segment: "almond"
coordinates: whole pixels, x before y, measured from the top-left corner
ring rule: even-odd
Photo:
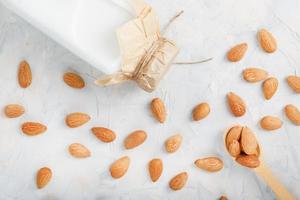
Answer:
[[[91,152],[83,145],[78,143],[74,143],[69,146],[69,153],[73,156],[77,158],[86,158],[91,156]]]
[[[198,105],[194,108],[193,113],[193,119],[196,121],[202,120],[203,119],[208,116],[208,115],[210,112],[210,107],[208,103],[202,103]]]
[[[215,172],[220,171],[223,167],[223,161],[220,159],[216,157],[206,157],[208,158],[199,159],[194,162],[195,165],[199,168],[205,170],[209,172]]]
[[[162,173],[163,169],[163,163],[161,159],[152,159],[149,163],[149,173],[152,181],[155,182],[159,179]]]
[[[185,185],[187,181],[188,177],[188,176],[187,172],[183,172],[179,174],[172,178],[169,183],[169,186],[171,189],[176,191],[182,189]]]
[[[42,133],[46,131],[47,129],[48,128],[44,125],[40,123],[34,122],[26,122],[22,124],[21,128],[23,133],[30,136],[34,136]]]
[[[241,142],[240,140],[241,147],[243,151],[244,152],[249,155],[252,155],[257,153],[257,148],[258,146],[257,141],[254,135],[251,130],[247,127],[243,127],[243,129],[241,135]]]
[[[258,33],[258,39],[261,47],[264,51],[268,53],[272,53],[276,51],[277,49],[277,44],[276,40],[270,32],[265,29],[261,29]]]
[[[251,83],[258,82],[264,80],[268,77],[268,72],[265,71],[265,70],[257,68],[248,68],[243,71],[243,76],[245,80]]]
[[[288,119],[296,125],[300,125],[300,112],[298,108],[295,106],[290,104],[286,106],[285,109],[286,117],[287,115]]]
[[[114,141],[116,137],[116,135],[112,130],[102,127],[93,127],[91,130],[94,135],[100,140],[107,143]]]
[[[156,98],[152,100],[151,105],[151,110],[153,114],[153,115],[160,123],[164,123],[166,119],[166,115],[167,115],[165,106],[162,100],[158,98]]]
[[[229,199],[225,196],[222,196],[218,199],[221,200],[227,200]]]
[[[16,118],[24,114],[25,110],[23,106],[16,104],[9,104],[11,105],[7,105],[4,110],[5,114],[8,118]]]
[[[228,152],[229,152],[231,156],[236,157],[241,153],[241,149],[240,144],[237,140],[233,140],[230,144],[229,142],[228,148]]]
[[[125,156],[126,157],[123,157],[114,162],[111,166],[110,169],[111,176],[116,179],[120,178],[125,175],[129,167],[130,161],[129,157]]]
[[[293,91],[297,93],[300,93],[300,77],[296,76],[288,76],[287,78],[287,82],[290,87],[290,89],[291,87]]]
[[[248,48],[248,47],[247,43],[242,43],[240,44],[239,44],[231,48],[227,54],[227,57],[229,61],[233,62],[237,62],[241,60],[244,56]]]
[[[236,159],[236,160],[239,164],[249,168],[255,168],[259,166],[260,164],[260,162],[257,156],[255,155],[239,155]]]
[[[47,185],[50,181],[52,177],[52,173],[51,169],[47,167],[44,167],[40,169],[39,170],[37,173],[36,180],[36,184],[38,189],[41,189]]]
[[[19,84],[22,88],[26,88],[30,86],[32,81],[32,75],[30,66],[25,60],[23,61],[19,64],[18,77]]]
[[[282,122],[279,118],[271,116],[266,116],[261,119],[260,124],[262,128],[269,131],[274,130],[281,128],[283,123]]]
[[[228,148],[229,144],[233,142],[233,140],[237,140],[238,142],[240,139],[240,137],[243,127],[238,125],[233,127],[232,127],[228,132],[226,136],[226,144]]]
[[[271,99],[276,92],[278,88],[278,85],[279,83],[277,79],[273,77],[266,79],[263,83],[263,91],[265,99],[269,100],[270,99]]]
[[[180,147],[182,142],[182,136],[179,134],[172,136],[167,139],[165,143],[165,148],[168,153],[173,153],[177,151]]]
[[[245,103],[239,96],[232,92],[231,92],[227,94],[227,100],[230,108],[233,115],[237,117],[240,117],[244,115],[246,111],[246,107]]]
[[[76,74],[77,73],[67,72],[69,73],[65,73],[63,77],[64,82],[68,85],[73,88],[80,89],[84,88],[85,84],[84,80],[83,79],[80,75]]]
[[[136,130],[138,131],[135,131],[127,136],[124,141],[124,145],[126,149],[132,149],[140,145],[147,139],[147,135],[145,131],[140,130]]]
[[[91,119],[89,115],[88,115],[84,113],[77,112],[69,114],[66,116],[66,120],[65,120],[67,125],[71,128],[75,128],[81,126],[86,123]]]

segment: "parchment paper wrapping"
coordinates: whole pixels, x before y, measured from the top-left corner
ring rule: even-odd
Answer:
[[[96,81],[96,84],[105,86],[125,82],[123,81],[134,80],[143,89],[148,92],[152,92],[157,86],[168,70],[179,50],[174,43],[163,37],[160,32],[159,22],[157,16],[152,8],[142,0],[132,0],[132,5],[138,17],[120,27],[117,31],[117,36],[121,53],[122,61],[121,72],[106,76]]]

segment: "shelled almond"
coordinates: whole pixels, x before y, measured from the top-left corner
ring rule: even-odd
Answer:
[[[220,158],[216,157],[206,157],[208,158],[204,158],[196,160],[194,163],[197,167],[206,171],[211,172],[215,172],[220,171],[223,167],[223,162]]]
[[[179,174],[172,178],[169,183],[169,187],[173,190],[176,191],[181,189],[185,186],[188,179],[188,175],[187,172],[183,172]]]
[[[10,118],[16,118],[24,114],[25,112],[25,110],[23,106],[16,104],[11,104],[7,105],[4,109],[4,112],[7,117]]]
[[[194,108],[193,113],[193,117],[194,121],[198,121],[201,120],[205,118],[209,115],[210,111],[210,107],[208,103],[202,103],[198,105]]]
[[[225,145],[228,152],[231,156],[235,158],[236,162],[237,162],[242,165],[250,168],[254,168],[259,166],[260,162],[259,163],[259,158],[260,152],[259,145],[252,131],[247,127],[243,127],[238,125],[233,127],[225,134]]]
[[[112,142],[116,139],[116,136],[115,132],[107,128],[101,127],[93,127],[91,130],[94,135],[100,140],[103,142],[107,143]]]
[[[258,156],[254,155],[248,155],[242,154],[238,156],[237,155],[236,160],[237,162],[242,165],[249,168],[255,168],[259,166],[260,164],[260,159],[259,161]]]
[[[29,136],[34,136],[44,133],[47,129],[48,128],[44,125],[40,123],[36,122],[26,122],[22,124],[21,128],[23,133]]]
[[[36,176],[36,184],[38,189],[41,189],[45,187],[50,181],[52,177],[52,173],[51,169],[47,167],[42,167],[44,168],[39,169]]]
[[[243,73],[244,80],[249,81],[247,82],[253,83],[258,82],[264,80],[268,77],[268,72],[262,69],[258,68],[248,68],[244,70]]]
[[[165,148],[168,153],[173,153],[177,151],[180,147],[182,143],[182,139],[183,139],[181,135],[179,134],[172,136],[167,139],[165,143]]]
[[[276,51],[277,49],[277,44],[276,40],[272,34],[267,30],[265,29],[260,29],[258,33],[258,39],[261,47],[264,51],[268,53],[272,53]]]
[[[155,117],[158,122],[163,123],[165,122],[167,114],[165,106],[163,101],[159,98],[156,98],[152,100],[151,105],[151,110],[154,117]]]
[[[80,158],[86,158],[91,156],[91,152],[83,145],[79,143],[74,143],[69,146],[69,152],[73,157]]]
[[[89,121],[91,119],[89,115],[84,113],[79,112],[75,112],[75,113],[68,114],[66,117],[65,121],[68,127],[69,126],[71,128],[75,128],[79,127],[83,125]]]
[[[256,154],[258,145],[255,137],[251,130],[247,127],[243,127],[242,131],[241,136],[240,142],[242,151],[248,155],[252,155]]]
[[[153,181],[151,182],[156,182],[160,177],[163,171],[163,163],[161,159],[152,159],[149,163],[148,167],[151,180]]]
[[[300,77],[298,76],[288,76],[287,79],[286,79],[289,86],[294,92],[299,93],[300,93]]]
[[[30,66],[28,62],[24,60],[25,61],[20,62],[18,72],[18,80],[20,87],[25,88],[29,87],[31,85],[32,79],[32,75]]]
[[[227,146],[235,140],[238,141],[240,140],[240,138],[243,127],[239,125],[235,125],[237,126],[232,127],[228,132],[226,136],[226,144]]]
[[[70,72],[68,72],[64,74],[63,79],[65,83],[69,86],[73,88],[80,89],[84,88],[85,84],[85,83],[82,77],[76,73]]]
[[[266,130],[270,131],[275,130],[281,128],[283,123],[278,117],[270,116],[266,116],[262,118],[260,122],[261,127]]]
[[[279,83],[277,79],[273,77],[271,77],[267,79],[263,82],[263,91],[265,99],[269,100],[273,97],[276,92],[278,88]]]
[[[227,95],[227,99],[229,107],[231,111],[234,116],[239,117],[243,116],[246,112],[246,105],[242,98],[235,94],[236,93],[230,92]]]
[[[300,113],[299,109],[295,106],[291,104],[290,104],[286,106],[285,109],[285,113],[289,120],[296,125],[300,125]]]
[[[248,48],[248,47],[247,43],[242,43],[240,44],[239,44],[233,47],[228,51],[227,55],[227,59],[232,62],[237,62],[241,60],[244,56]]]
[[[117,179],[118,179],[124,176],[128,170],[130,163],[130,158],[126,156],[122,157],[114,162],[110,167],[110,173],[112,177],[112,178]]]
[[[141,130],[136,130],[138,131],[135,131],[130,134],[125,138],[124,143],[124,147],[127,149],[132,149],[142,144],[147,138],[147,134],[146,132]]]

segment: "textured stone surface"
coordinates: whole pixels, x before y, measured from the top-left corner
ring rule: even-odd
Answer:
[[[99,88],[93,84],[94,78],[102,74],[63,48],[0,5],[0,108],[10,103],[17,103],[26,107],[26,114],[16,119],[7,119],[2,112],[0,119],[0,199],[98,199],[120,199],[125,200],[134,199],[216,199],[223,194],[232,199],[275,199],[273,193],[253,172],[234,164],[222,146],[223,130],[235,123],[245,124],[255,131],[262,147],[265,160],[275,174],[296,198],[300,198],[300,129],[289,122],[282,111],[286,104],[292,103],[300,107],[299,97],[290,90],[284,80],[287,75],[299,73],[300,59],[300,18],[299,14],[300,4],[299,0],[278,1],[266,0],[262,1],[256,0],[241,1],[231,0],[224,1],[218,0],[151,0],[150,2],[157,10],[163,24],[179,10],[184,9],[185,13],[172,27],[168,33],[169,37],[177,41],[182,50],[178,60],[214,57],[212,62],[194,66],[174,66],[157,91],[151,94],[143,92],[132,83],[106,88]],[[278,93],[269,101],[264,100],[260,84],[250,84],[242,80],[241,71],[248,66],[257,66],[263,68],[280,80]],[[263,27],[271,31],[278,40],[279,50],[273,54],[265,54],[256,43],[256,31]],[[230,91],[234,91],[245,99],[249,109],[243,118],[234,118],[227,108],[225,94]],[[225,166],[221,172],[213,174],[204,172],[196,168],[193,163],[198,157],[217,155],[223,159]],[[25,59],[31,64],[33,76],[32,85],[26,90],[19,88],[16,77],[17,66],[21,59]],[[109,174],[109,165],[116,159],[124,155],[131,156],[131,165],[127,173],[121,180],[113,180]],[[149,109],[149,104],[153,97],[160,97],[165,101],[169,117],[164,125],[158,124],[153,118]],[[148,140],[141,146],[132,150],[124,150],[123,141],[127,134],[137,129],[144,129],[148,134]],[[93,119],[87,124],[77,129],[69,129],[64,123],[65,114],[76,111],[89,113]],[[232,45],[245,41],[249,43],[249,49],[244,59],[238,63],[228,63],[225,58],[225,53]],[[48,132],[36,137],[28,137],[20,132],[20,124],[27,120],[40,121],[48,126]],[[97,140],[89,130],[94,125],[105,126],[117,132],[117,140],[110,144],[104,144]],[[62,80],[63,73],[69,70],[76,71],[85,78],[87,87],[82,90],[75,90],[66,86]],[[147,164],[153,157],[161,157],[164,162],[164,172],[159,181],[153,185],[148,175]],[[263,131],[257,123],[263,115],[274,115],[280,117],[284,123],[282,128],[271,133]],[[168,155],[163,148],[164,140],[175,133],[181,133],[183,137],[183,146],[176,154]],[[42,190],[37,190],[35,184],[35,175],[37,170],[45,166],[51,167],[53,174],[52,181]],[[76,142],[80,142],[91,150],[92,157],[82,160],[74,159],[68,154],[67,146]],[[181,171],[187,171],[190,175],[186,186],[182,191],[174,192],[168,188],[168,181]],[[195,105],[205,101],[211,104],[211,113],[209,117],[199,122],[193,122],[191,112]]]

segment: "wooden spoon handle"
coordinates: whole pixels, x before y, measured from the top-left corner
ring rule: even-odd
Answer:
[[[295,199],[288,191],[273,174],[269,168],[262,162],[261,163],[259,167],[255,169],[256,173],[262,178],[273,191],[275,194],[278,200],[295,200]]]

